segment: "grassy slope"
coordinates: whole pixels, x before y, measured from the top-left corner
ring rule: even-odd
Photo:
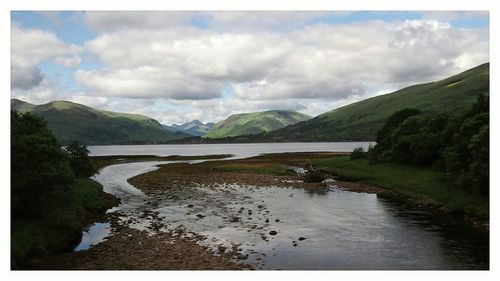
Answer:
[[[270,133],[265,136],[266,141],[338,141],[361,140],[374,140],[377,132],[383,125],[388,117],[397,111],[408,107],[417,108],[425,112],[457,112],[468,108],[476,100],[476,96],[482,93],[489,94],[489,62],[459,74],[440,81],[408,87],[392,93],[368,99],[327,112],[307,121],[298,123]]]
[[[83,143],[88,145],[103,144],[122,144],[163,142],[189,136],[181,132],[173,133],[165,130],[159,122],[146,116],[105,111],[96,109],[79,104],[65,101],[56,101],[41,105],[33,105],[16,100],[11,100],[11,108],[24,112],[28,111],[47,120],[48,126],[62,145],[67,144],[73,140],[78,140]]]
[[[252,134],[257,134],[263,132],[268,132],[302,121],[309,119],[311,117],[304,114],[293,111],[275,110],[258,112],[232,115],[226,119],[217,123],[208,133],[202,136],[208,138],[214,138]]]
[[[488,200],[480,197],[473,196],[456,187],[453,183],[453,179],[441,173],[428,168],[399,165],[388,163],[384,163],[370,164],[368,160],[350,160],[349,157],[335,157],[327,159],[318,159],[313,161],[314,165],[320,168],[337,175],[344,179],[354,181],[361,181],[370,184],[388,189],[398,193],[427,203],[436,206],[444,206],[451,211],[462,212],[471,215],[483,217],[488,217]]]

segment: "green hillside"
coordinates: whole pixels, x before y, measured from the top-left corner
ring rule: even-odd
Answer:
[[[489,95],[489,62],[481,65],[459,74],[440,81],[411,86],[389,94],[378,96],[355,103],[327,112],[307,121],[294,124],[282,129],[264,135],[261,140],[268,141],[350,141],[374,140],[377,132],[383,125],[388,117],[397,111],[408,107],[420,109],[423,113],[450,112],[460,112],[469,108],[476,100],[476,96],[482,93]]]
[[[272,110],[268,111],[230,115],[227,119],[226,119],[215,124],[215,125],[208,133],[203,136],[205,138],[212,138],[229,137],[252,134],[258,134],[264,132],[268,132],[299,122],[310,119],[310,116],[295,111],[279,110]]]
[[[159,122],[153,119],[142,115],[119,113],[95,109],[90,107],[75,103],[66,101],[56,101],[41,105],[34,105],[15,99],[11,99],[11,109],[23,112],[30,112],[35,115],[43,118],[48,122],[48,126],[61,144],[64,145],[73,140],[78,140],[86,145],[121,144],[145,144],[165,142],[190,136],[190,135],[180,132],[173,133],[164,129]]]

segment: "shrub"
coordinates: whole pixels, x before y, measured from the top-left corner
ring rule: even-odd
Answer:
[[[366,152],[365,152],[363,147],[357,147],[355,148],[354,148],[350,156],[350,159],[353,160],[358,159],[362,159],[366,158]]]

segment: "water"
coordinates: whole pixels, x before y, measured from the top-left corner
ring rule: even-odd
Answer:
[[[88,229],[83,232],[82,239],[79,245],[75,247],[74,251],[79,251],[86,250],[95,245],[105,240],[111,233],[111,223],[93,223]]]
[[[275,186],[263,187],[232,185],[222,185],[210,188],[200,185],[187,186],[181,190],[172,190],[146,195],[126,182],[127,178],[155,169],[160,162],[145,162],[114,165],[105,168],[95,177],[104,187],[105,191],[115,194],[122,199],[122,204],[114,210],[126,215],[121,222],[137,229],[147,230],[155,222],[144,213],[158,212],[163,224],[162,230],[180,228],[207,236],[203,243],[215,250],[221,245],[228,248],[237,243],[248,257],[245,261],[263,269],[488,269],[488,235],[480,233],[459,222],[447,219],[440,221],[426,210],[401,205],[379,198],[373,194],[349,192],[337,189],[334,182],[329,182],[329,188],[318,192],[310,192],[303,189],[288,188],[286,182],[279,183]],[[271,235],[270,231],[276,231],[277,235]],[[300,242],[299,237],[307,238]]]
[[[352,152],[353,149],[360,146],[367,149],[370,143],[368,142],[318,142],[316,143],[254,143],[232,144],[185,144],[163,145],[132,145],[100,146],[89,146],[90,156],[125,155],[144,155],[167,156],[173,155],[188,156],[231,154],[236,158],[246,158],[266,153],[303,152]]]

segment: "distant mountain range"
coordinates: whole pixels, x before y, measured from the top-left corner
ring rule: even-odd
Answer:
[[[87,145],[108,144],[141,144],[162,143],[191,136],[182,132],[170,132],[164,129],[159,122],[151,118],[141,115],[113,112],[95,109],[90,107],[75,103],[66,101],[55,101],[41,105],[35,105],[15,99],[11,99],[11,109],[23,112],[30,112],[34,115],[42,117],[47,121],[48,125],[60,143],[64,146],[75,139]]]
[[[374,141],[377,132],[394,112],[406,108],[416,108],[425,113],[461,112],[469,108],[479,94],[489,95],[489,62],[469,70],[439,81],[412,86],[384,95],[378,96],[335,109],[312,118],[304,114],[293,111],[275,110],[231,115],[221,122],[204,124],[197,120],[179,125],[162,125],[154,119],[140,115],[103,111],[79,104],[65,101],[56,101],[41,105],[35,105],[14,99],[11,100],[11,109],[23,112],[30,112],[47,120],[48,125],[62,145],[66,144],[73,140],[78,140],[88,145],[103,144],[140,144],[163,143],[215,143],[238,142],[341,141]]]
[[[205,124],[198,120],[194,120],[180,125],[173,124],[169,126],[170,125],[162,125],[163,127],[169,131],[174,132],[183,132],[189,134],[193,136],[202,136],[209,132],[215,124],[216,123],[209,122]]]
[[[223,121],[217,122],[213,128],[209,132],[202,137],[207,138],[213,138],[230,137],[268,132],[285,127],[292,124],[310,119],[312,117],[295,111],[287,110],[270,110],[261,112],[247,113],[231,115]]]

